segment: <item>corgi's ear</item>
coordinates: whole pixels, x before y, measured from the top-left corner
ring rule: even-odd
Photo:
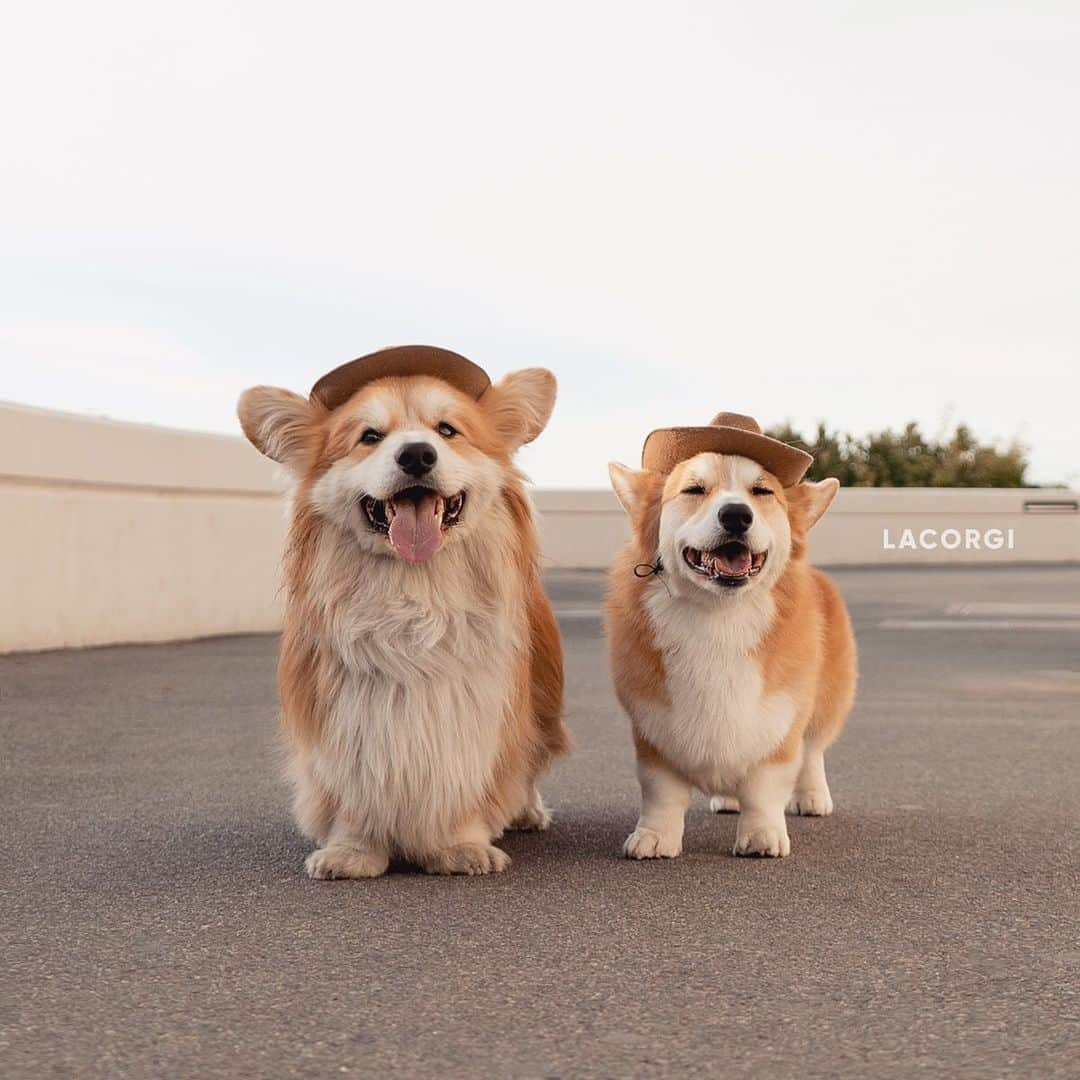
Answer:
[[[619,502],[628,515],[638,554],[642,561],[655,561],[658,551],[664,476],[649,470],[634,470],[617,462],[610,462],[608,468],[612,485]]]
[[[511,453],[535,439],[546,427],[555,403],[557,388],[555,376],[548,370],[541,368],[529,368],[508,374],[486,391],[479,401]]]
[[[835,478],[831,477],[817,482],[804,482],[785,490],[785,495],[790,506],[797,516],[804,532],[809,530],[824,514],[834,499],[840,487],[839,481]]]
[[[261,453],[297,472],[302,465],[314,423],[318,415],[316,407],[307,399],[287,390],[273,387],[257,386],[243,392],[238,400],[237,412],[244,434]]]
[[[639,508],[646,488],[647,472],[634,470],[618,462],[611,461],[608,466],[609,475],[615,494],[626,513],[632,517]]]

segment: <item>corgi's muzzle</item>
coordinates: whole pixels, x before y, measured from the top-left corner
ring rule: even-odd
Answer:
[[[741,587],[762,571],[768,556],[768,551],[753,552],[743,540],[730,538],[711,550],[705,551],[690,547],[683,548],[683,559],[694,572],[727,587]]]
[[[459,523],[467,499],[464,489],[446,499],[432,488],[421,486],[410,486],[399,491],[384,501],[367,495],[361,499],[361,507],[371,530],[385,534],[397,554],[410,563],[422,562],[435,554],[442,545],[447,531]]]

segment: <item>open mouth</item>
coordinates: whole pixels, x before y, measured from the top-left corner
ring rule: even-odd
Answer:
[[[466,500],[466,493],[462,491],[446,499],[433,489],[421,486],[414,486],[399,491],[387,500],[380,500],[366,495],[361,501],[361,506],[370,527],[377,532],[385,533],[396,552],[410,562],[421,562],[430,557],[441,547],[447,530],[459,523]]]
[[[767,551],[753,552],[743,541],[731,540],[710,551],[687,547],[683,551],[684,560],[696,573],[729,587],[741,586],[761,571],[767,559]]]

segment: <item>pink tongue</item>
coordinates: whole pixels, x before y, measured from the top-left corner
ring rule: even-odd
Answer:
[[[718,551],[713,554],[714,564],[717,570],[727,575],[738,576],[748,573],[751,568],[752,557],[748,549],[742,546],[724,551]]]
[[[394,504],[395,514],[389,528],[389,539],[395,550],[406,560],[413,563],[421,562],[431,557],[442,546],[443,538],[441,526],[441,500],[432,493],[416,501],[404,499]]]

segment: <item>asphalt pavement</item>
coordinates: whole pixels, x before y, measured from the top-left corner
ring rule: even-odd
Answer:
[[[827,762],[837,811],[831,819],[791,819],[793,856],[776,862],[731,857],[735,819],[694,802],[681,859],[631,864],[618,855],[638,810],[630,737],[609,685],[598,613],[602,580],[594,574],[552,575],[568,655],[568,720],[577,746],[544,785],[557,819],[548,834],[509,836],[510,871],[484,879],[433,878],[401,866],[374,882],[310,882],[302,872],[307,846],[292,826],[275,750],[274,637],[245,637],[0,657],[0,1072],[4,1077],[385,1075],[467,1077],[1078,1077],[1080,1060],[1080,567],[837,571],[855,620],[863,672],[855,713]]]

